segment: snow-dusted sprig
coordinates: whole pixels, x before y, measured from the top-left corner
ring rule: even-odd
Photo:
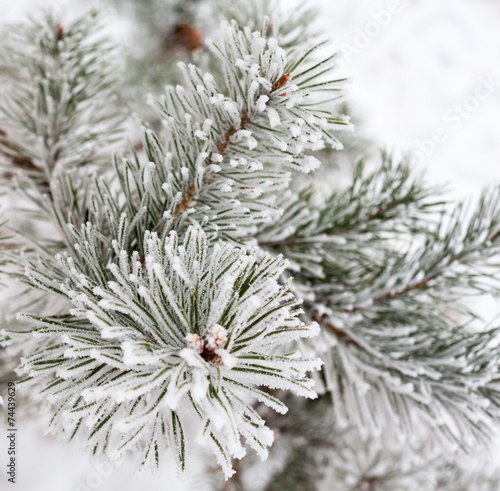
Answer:
[[[289,199],[281,220],[273,227],[264,227],[258,237],[260,244],[291,259],[296,273],[294,287],[306,300],[307,313],[322,325],[323,342],[315,342],[313,347],[325,360],[326,387],[332,392],[336,417],[339,425],[382,428],[391,421],[397,421],[404,431],[412,431],[425,420],[431,420],[432,432],[466,448],[471,448],[477,438],[488,438],[493,422],[500,416],[498,387],[499,359],[495,342],[499,334],[497,329],[478,330],[467,325],[471,315],[463,300],[464,296],[499,290],[496,268],[500,246],[500,204],[498,187],[486,192],[473,213],[463,204],[446,206],[432,198],[436,191],[426,186],[405,164],[395,165],[387,159],[378,170],[366,173],[361,166],[355,169],[353,184],[345,190],[334,192],[324,204],[316,205],[307,191],[296,200]]]
[[[118,113],[113,94],[116,90],[118,75],[116,50],[108,38],[102,35],[103,24],[95,11],[68,24],[49,12],[41,12],[22,24],[3,27],[0,44],[0,164],[3,168],[2,176],[7,182],[5,197],[10,200],[1,233],[11,237],[0,244],[0,263],[4,277],[22,280],[24,263],[42,254],[44,261],[51,263],[55,253],[73,245],[74,239],[67,234],[66,225],[69,220],[78,227],[87,220],[86,198],[82,198],[91,182],[87,174],[77,175],[65,172],[100,167],[109,159],[115,140],[119,137],[122,117]],[[16,290],[16,296],[4,291],[0,309],[7,320],[4,324],[22,331],[23,327],[13,319],[19,310],[29,304],[30,311],[59,313],[61,307],[44,292],[24,288]],[[5,362],[0,367],[0,377],[12,377],[9,367],[19,364],[19,352],[2,350],[1,355]],[[33,347],[25,345],[27,351]]]
[[[94,216],[109,217],[110,226],[118,223],[125,212],[131,221],[130,245],[140,251],[143,234],[148,229],[163,234],[174,228],[181,233],[193,220],[226,237],[250,236],[258,223],[266,222],[280,213],[275,205],[276,192],[288,186],[291,168],[307,171],[320,164],[308,151],[319,148],[328,140],[334,144],[332,130],[343,125],[341,120],[333,122],[316,114],[314,104],[301,106],[311,93],[292,83],[296,74],[308,66],[310,53],[305,52],[300,63],[293,63],[297,71],[286,72],[287,62],[286,54],[273,39],[268,40],[257,33],[239,29],[234,23],[226,26],[221,35],[220,48],[213,47],[219,57],[219,70],[228,73],[227,87],[218,87],[213,77],[192,65],[180,65],[185,78],[185,87],[168,88],[164,99],[156,105],[168,131],[165,141],[148,128],[144,133],[145,162],[136,155],[115,163],[119,192],[107,182],[98,183],[94,209]],[[327,75],[317,67],[311,67],[310,76],[318,75],[321,80]],[[330,59],[323,67],[331,71]]]
[[[495,464],[496,459],[491,457],[495,452],[494,448],[489,454],[481,454],[472,459],[467,459],[461,462],[453,462],[443,466],[438,470],[435,488],[436,491],[453,491],[457,490],[464,491],[500,491],[500,473]]]
[[[111,163],[113,144],[121,132],[121,121],[114,95],[120,73],[116,61],[116,48],[103,33],[104,26],[100,15],[93,11],[82,17],[66,23],[50,12],[40,12],[23,24],[6,27],[0,46],[0,84],[2,88],[0,99],[0,160],[5,164],[6,196],[13,201],[5,216],[11,220],[4,228],[13,238],[7,247],[0,248],[2,259],[19,273],[19,249],[23,249],[24,257],[32,258],[41,253],[47,258],[66,247],[72,247],[74,239],[68,240],[66,226],[69,221],[78,227],[89,219],[87,195],[93,179],[91,173]]]
[[[319,162],[311,153],[327,144],[335,146],[340,145],[333,132],[347,124],[344,120],[323,112],[321,94],[340,90],[341,82],[332,75],[332,64],[330,58],[311,66],[308,61],[316,46],[305,51],[298,60],[296,56],[289,59],[275,39],[267,39],[257,32],[239,28],[233,23],[225,26],[219,40],[210,44],[219,61],[219,70],[223,75],[225,86],[220,88],[211,74],[202,72],[193,65],[180,65],[185,78],[185,86],[170,87],[157,105],[168,132],[165,146],[161,144],[152,132],[146,131],[146,149],[150,160],[148,176],[152,182],[158,180],[155,174],[160,166],[167,166],[168,180],[161,183],[163,191],[162,199],[170,213],[170,225],[180,226],[188,217],[201,221],[205,217],[217,219],[215,223],[221,230],[232,230],[234,234],[250,233],[257,223],[268,220],[274,210],[272,193],[288,187],[291,169],[308,172],[318,166]]]
[[[339,424],[381,427],[389,421],[397,421],[406,432],[427,421],[432,428],[431,433],[469,450],[479,440],[490,439],[493,426],[500,416],[500,360],[498,351],[499,329],[468,326],[471,317],[463,296],[499,291],[496,269],[500,247],[500,202],[498,188],[493,188],[484,194],[474,212],[467,212],[464,206],[458,206],[455,213],[444,217],[435,225],[387,248],[379,248],[382,254],[372,255],[367,267],[349,271],[336,267],[333,258],[328,259],[330,267],[324,267],[325,279],[315,284],[312,290],[314,297],[308,305],[309,314],[322,324],[325,344],[325,374],[335,402],[334,406]]]
[[[268,411],[267,418],[280,433],[270,452],[269,458],[264,464],[249,456],[241,463],[240,471],[232,480],[234,489],[243,489],[247,491],[274,491],[304,489],[315,491],[370,491],[374,490],[391,491],[399,490],[412,491],[422,490],[429,491],[436,489],[436,475],[442,471],[443,464],[449,464],[449,455],[441,455],[427,442],[421,433],[402,438],[398,428],[394,426],[385,428],[383,432],[374,434],[359,431],[358,427],[338,428],[332,415],[331,398],[328,393],[313,401],[303,400],[292,400],[293,396],[285,396],[285,402],[289,402],[290,411],[285,415],[276,415]],[[215,491],[224,489],[216,480],[211,488]]]
[[[495,454],[495,448],[483,449],[474,455],[445,452],[421,430],[402,436],[399,427],[389,423],[383,431],[374,433],[362,431],[358,427],[338,428],[331,412],[331,394],[326,394],[313,401],[295,399],[290,395],[284,395],[284,400],[291,409],[286,415],[277,415],[267,410],[265,416],[269,424],[278,430],[279,437],[270,451],[269,459],[264,464],[249,456],[239,464],[239,472],[232,479],[233,489],[243,489],[247,491],[274,491],[304,489],[315,491],[401,491],[471,490],[497,491],[500,482],[496,461],[490,457]],[[209,490],[218,491],[225,488],[220,478],[210,467],[205,474],[214,475]]]
[[[24,384],[38,386],[41,395],[54,403],[55,410],[51,425],[55,431],[65,430],[70,438],[77,436],[92,453],[103,453],[116,459],[131,446],[143,455],[142,465],[159,463],[159,455],[165,447],[173,447],[183,470],[185,459],[183,423],[186,409],[191,408],[200,420],[200,433],[215,454],[226,475],[231,475],[231,457],[241,458],[245,453],[241,437],[264,459],[274,435],[251,405],[255,399],[280,412],[286,412],[286,405],[258,386],[289,390],[306,397],[316,397],[306,371],[319,369],[319,359],[304,359],[298,351],[285,351],[296,339],[317,335],[318,327],[314,322],[306,325],[299,320],[299,302],[277,281],[287,265],[283,259],[247,252],[222,243],[210,247],[201,228],[189,227],[181,246],[174,231],[162,241],[154,234],[146,233],[144,259],[137,252],[129,254],[113,241],[118,260],[108,266],[109,281],[100,281],[103,271],[90,267],[95,273],[88,277],[68,255],[58,258],[64,281],[55,280],[40,266],[27,268],[27,277],[32,284],[64,295],[74,303],[73,319],[24,315],[37,326],[27,333],[8,333],[11,344],[16,336],[25,339],[27,335],[49,337],[50,344],[25,356],[21,368],[29,374]],[[89,251],[79,251],[91,261]]]
[[[111,42],[101,34],[101,23],[96,12],[92,13],[67,24],[49,13],[34,17],[24,25],[10,27],[3,35],[0,64],[1,68],[3,96],[0,101],[0,150],[11,170],[16,169],[32,177],[46,180],[57,166],[79,166],[90,163],[100,163],[102,158],[109,158],[110,144],[115,142],[120,132],[120,120],[113,97],[118,73],[115,49]]]

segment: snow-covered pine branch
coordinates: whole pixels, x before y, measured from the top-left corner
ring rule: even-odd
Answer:
[[[258,237],[260,244],[291,259],[294,265],[296,294],[306,297],[305,307],[309,317],[321,323],[323,343],[315,341],[313,348],[325,361],[326,389],[332,392],[335,419],[340,427],[354,426],[378,431],[386,425],[397,421],[403,431],[411,433],[425,421],[432,427],[431,433],[462,448],[473,448],[476,440],[488,440],[492,433],[492,425],[500,416],[499,370],[500,362],[495,342],[499,335],[498,328],[480,328],[467,325],[473,318],[463,302],[465,296],[498,291],[499,285],[495,272],[500,248],[500,194],[498,186],[486,191],[473,212],[463,204],[454,205],[454,209],[432,200],[433,190],[414,177],[407,166],[386,162],[373,173],[356,170],[352,186],[337,192],[319,206],[312,203],[307,192],[295,200],[288,200],[288,207],[277,226],[264,228]]]
[[[339,145],[331,131],[345,122],[322,114],[322,100],[318,100],[318,88],[337,91],[337,81],[325,77],[324,63],[306,66],[316,47],[308,47],[289,59],[276,42],[232,25],[226,25],[218,49],[221,71],[226,73],[228,86],[218,90],[212,77],[192,67],[183,67],[187,88],[169,89],[160,108],[170,131],[164,152],[158,138],[148,129],[145,133],[145,150],[150,162],[143,166],[138,159],[116,167],[121,193],[105,178],[97,180],[93,194],[77,182],[84,175],[63,172],[51,177],[52,213],[68,249],[65,262],[51,260],[50,250],[27,250],[29,284],[51,296],[58,294],[77,302],[76,319],[60,314],[31,317],[44,327],[33,331],[38,348],[28,341],[29,332],[7,333],[4,344],[14,350],[16,338],[28,353],[22,365],[30,373],[26,383],[41,387],[41,395],[58,404],[52,424],[56,429],[65,428],[70,438],[79,435],[93,453],[100,452],[117,457],[129,446],[141,449],[144,463],[157,462],[161,448],[174,446],[183,467],[185,456],[181,418],[174,411],[178,404],[191,405],[202,421],[201,429],[227,475],[231,474],[231,458],[243,456],[240,435],[264,457],[273,437],[251,405],[252,396],[283,412],[283,404],[254,385],[291,389],[303,395],[314,396],[305,372],[319,367],[319,360],[302,360],[297,352],[276,354],[273,350],[316,332],[314,323],[307,326],[299,322],[297,303],[275,279],[284,272],[285,262],[222,246],[224,269],[215,256],[203,264],[209,252],[200,230],[187,232],[186,251],[204,255],[195,259],[176,249],[175,236],[166,234],[174,226],[182,233],[195,218],[203,222],[217,193],[223,192],[213,216],[234,229],[235,214],[241,213],[243,222],[255,218],[232,196],[257,195],[287,186],[288,172],[280,168],[284,165],[308,171],[319,163],[303,151],[321,148],[323,144]],[[105,325],[123,331],[116,340],[102,334]],[[127,254],[132,254],[131,268],[145,269],[144,277],[136,270],[126,272]],[[273,208],[269,202],[252,206],[264,221],[263,208]],[[162,267],[151,269],[155,250]],[[192,287],[203,280],[205,292]],[[110,299],[121,295],[122,307]],[[199,265],[221,269],[204,272]],[[152,236],[149,229],[157,229],[162,236]],[[218,309],[225,301],[230,302],[225,311]],[[164,240],[171,247],[162,254]],[[122,338],[126,330],[132,337],[127,341]],[[70,253],[73,240],[77,253]],[[219,231],[219,222],[209,228]],[[162,262],[172,260],[171,269]],[[223,425],[227,416],[233,424]],[[88,317],[87,325],[78,315]],[[227,336],[227,350],[222,348]],[[318,76],[318,85],[311,83]]]
[[[1,262],[18,270],[18,252],[21,247],[27,256],[35,254],[52,255],[74,244],[65,234],[68,221],[79,227],[88,217],[88,196],[96,169],[103,170],[110,167],[111,156],[117,140],[121,139],[123,117],[116,101],[120,73],[116,46],[103,34],[104,24],[101,13],[94,11],[65,24],[57,15],[48,11],[39,13],[22,25],[6,26],[0,48],[0,85],[3,89],[0,99],[0,162],[5,170],[1,184],[12,205],[5,213],[6,220],[1,224],[2,234],[10,237],[0,249]]]
[[[161,42],[187,41],[170,37],[180,27],[188,30],[195,48],[184,57],[195,64],[180,64],[182,85],[167,87],[164,97],[149,98],[158,118],[144,125],[143,141],[130,158],[105,160],[118,127],[114,106],[109,103],[115,77],[109,61],[109,42],[102,44],[93,17],[68,25],[44,16],[4,42],[2,70],[20,78],[19,88],[7,84],[2,120],[11,126],[0,126],[0,158],[16,176],[32,209],[20,211],[10,240],[2,229],[1,264],[13,268],[9,277],[26,281],[26,289],[8,308],[26,313],[2,335],[10,357],[24,354],[21,370],[29,375],[23,384],[53,406],[52,430],[78,440],[93,453],[118,459],[128,449],[141,458],[142,466],[159,465],[162,452],[173,449],[182,470],[186,460],[187,425],[197,418],[200,437],[211,447],[227,478],[232,472],[232,460],[245,454],[244,441],[265,458],[276,428],[280,440],[267,489],[329,489],[331,479],[340,488],[445,486],[438,476],[462,476],[472,486],[479,481],[444,459],[451,470],[442,474],[442,460],[430,463],[429,447],[412,446],[410,435],[425,428],[426,443],[443,451],[442,437],[468,450],[500,420],[498,330],[468,326],[471,314],[462,304],[464,295],[499,290],[495,269],[499,250],[500,210],[498,188],[485,195],[473,215],[461,204],[453,213],[406,163],[398,163],[386,155],[373,171],[363,164],[352,167],[353,184],[338,188],[341,175],[324,147],[341,148],[333,132],[347,126],[347,119],[334,115],[334,105],[342,95],[342,80],[335,75],[336,54],[310,32],[311,13],[295,14],[280,22],[278,1],[140,1]],[[219,6],[203,21],[213,39],[202,48],[198,25],[183,25],[181,15],[200,20],[196,4]],[[163,45],[170,59],[156,58],[162,85],[178,79],[167,71],[178,48]],[[292,397],[293,392],[314,398],[309,370],[323,392],[319,402]],[[250,475],[257,459],[237,463],[240,476]],[[165,26],[154,11],[159,5],[174,13]],[[218,16],[235,18],[217,34],[212,30]],[[32,216],[44,233],[39,236],[23,223]],[[356,152],[349,148],[338,162],[350,165]],[[98,163],[103,174],[96,179],[88,170]],[[324,371],[317,372],[318,354],[326,361]],[[314,175],[320,159],[328,165]],[[286,405],[298,411],[283,417]],[[21,308],[21,300],[33,302],[30,308]],[[156,131],[161,119],[166,131]]]
[[[433,441],[428,439],[428,433],[421,430],[403,436],[398,426],[388,424],[382,432],[367,433],[355,425],[339,430],[331,413],[331,396],[326,394],[314,400],[292,400],[293,396],[287,395],[284,400],[290,408],[286,415],[277,415],[265,410],[265,415],[271,426],[279,430],[279,437],[272,447],[269,459],[263,463],[249,455],[240,467],[239,473],[232,479],[233,489],[244,489],[248,491],[280,491],[284,489],[305,489],[313,491],[366,491],[373,489],[384,491],[404,490],[447,491],[498,491],[499,472],[491,458],[491,450],[479,449],[472,455],[445,451]],[[224,488],[220,477],[214,474],[209,490],[218,491]],[[255,479],[256,475],[262,476],[260,480]]]
[[[333,76],[331,56],[312,65],[309,60],[320,46],[303,46],[290,56],[275,42],[247,29],[242,30],[234,23],[224,27],[219,40],[209,44],[219,60],[218,72],[222,73],[225,86],[219,86],[211,74],[202,72],[194,65],[180,66],[185,79],[185,86],[169,87],[165,96],[156,104],[168,132],[164,142],[149,129],[145,130],[144,145],[149,163],[140,163],[139,158],[116,165],[122,190],[126,198],[124,207],[130,219],[142,213],[137,225],[142,231],[152,229],[165,233],[172,228],[183,230],[192,220],[202,223],[218,232],[235,237],[251,234],[257,224],[269,220],[280,212],[275,208],[276,192],[288,186],[291,170],[308,172],[317,167],[320,162],[310,153],[326,145],[340,146],[333,131],[348,125],[343,119],[324,112],[324,98],[332,91],[337,94],[342,82]]]
[[[0,252],[0,263],[4,278],[10,276],[2,296],[1,314],[2,324],[22,330],[24,326],[14,318],[20,310],[29,304],[31,311],[60,313],[60,305],[42,292],[11,282],[23,278],[22,263],[19,256],[21,249],[28,258],[40,253],[49,258],[66,247],[54,226],[54,205],[65,218],[65,224],[71,215],[75,222],[84,220],[85,210],[79,209],[75,193],[70,198],[67,194],[63,203],[59,197],[63,193],[53,177],[63,175],[67,180],[66,170],[86,167],[84,173],[106,164],[116,140],[120,138],[121,118],[114,95],[120,74],[115,48],[109,39],[102,35],[103,22],[97,13],[92,12],[71,22],[64,22],[50,12],[39,12],[23,24],[3,26],[0,45],[0,159],[3,197]],[[6,382],[17,380],[11,369],[20,362],[17,352],[0,350],[0,391]],[[88,185],[88,180],[83,175],[75,177],[80,196]],[[21,406],[26,409],[30,406],[24,397]]]
[[[57,275],[39,265],[27,268],[27,275],[33,286],[60,293],[72,301],[74,319],[23,315],[36,325],[27,333],[7,332],[8,344],[18,338],[22,342],[29,336],[49,338],[50,342],[23,358],[21,367],[29,376],[21,385],[35,385],[41,396],[50,400],[55,406],[51,427],[56,431],[64,430],[70,439],[77,437],[91,452],[118,458],[130,447],[142,455],[142,464],[159,465],[160,454],[168,447],[173,447],[181,468],[185,467],[184,417],[189,409],[199,417],[199,433],[215,454],[226,475],[232,475],[231,457],[241,458],[245,453],[241,437],[264,459],[274,437],[250,403],[254,398],[279,412],[286,412],[286,406],[259,386],[289,390],[306,397],[316,397],[306,371],[319,369],[320,359],[304,359],[299,352],[284,351],[294,340],[318,334],[318,327],[314,322],[307,325],[299,320],[299,302],[277,281],[287,265],[283,258],[258,257],[255,251],[249,253],[220,242],[211,247],[200,228],[190,227],[181,246],[174,231],[163,242],[154,234],[146,233],[144,260],[135,252],[130,255],[114,241],[118,261],[108,265],[109,279],[98,278],[104,271],[92,263],[98,260],[78,248],[94,275],[89,277],[68,255],[58,257],[59,270]],[[62,282],[52,279],[66,277]]]
[[[3,93],[0,103],[0,154],[5,160],[9,171],[22,171],[33,178],[46,180],[54,171],[56,166],[71,167],[100,163],[109,158],[110,146],[119,136],[121,118],[118,113],[114,93],[120,71],[116,63],[117,58],[114,46],[102,33],[102,24],[97,13],[93,12],[65,25],[53,14],[41,13],[22,26],[12,25],[5,30],[1,44],[0,72]]]

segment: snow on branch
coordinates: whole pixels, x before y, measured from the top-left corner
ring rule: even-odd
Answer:
[[[182,229],[191,219],[202,223],[208,219],[217,230],[237,236],[250,233],[257,223],[268,221],[279,213],[274,204],[276,192],[288,187],[291,170],[308,172],[318,167],[319,162],[311,153],[327,145],[338,148],[340,144],[334,134],[335,130],[348,127],[347,121],[326,111],[325,97],[332,92],[340,97],[343,80],[333,76],[333,55],[319,61],[314,58],[320,45],[304,46],[288,56],[275,39],[267,39],[258,32],[242,29],[234,23],[225,26],[218,40],[209,45],[218,58],[218,78],[192,65],[179,64],[185,80],[184,86],[168,87],[165,96],[155,103],[168,131],[165,143],[148,128],[145,132],[145,148],[149,164],[127,161],[118,172],[122,175],[121,181],[128,183],[124,190],[128,194],[131,180],[136,185],[132,192],[146,187],[151,200],[162,204],[163,215],[150,216],[160,231],[167,231],[173,227]]]
[[[317,323],[305,324],[299,320],[299,302],[277,280],[286,267],[286,261],[266,255],[262,257],[222,243],[210,246],[201,228],[189,227],[181,246],[174,231],[163,242],[156,234],[146,233],[144,260],[136,252],[129,254],[113,241],[118,261],[109,264],[106,273],[89,266],[95,275],[107,274],[105,285],[86,275],[68,255],[58,257],[60,276],[67,276],[62,282],[51,280],[52,275],[32,266],[26,272],[32,284],[58,292],[72,300],[74,320],[24,315],[35,324],[30,334],[52,340],[22,359],[22,368],[28,375],[26,385],[36,384],[41,396],[56,404],[51,427],[56,430],[64,429],[70,438],[77,436],[92,453],[101,453],[117,458],[131,446],[143,454],[142,465],[158,464],[159,454],[167,447],[174,447],[181,469],[186,465],[182,421],[189,409],[200,418],[200,434],[212,449],[227,476],[231,475],[231,457],[241,458],[245,453],[241,437],[264,459],[274,437],[251,404],[255,399],[280,412],[286,412],[284,404],[258,386],[288,390],[305,397],[317,397],[305,372],[318,369],[321,363],[318,359],[306,359],[297,351],[286,351],[296,339],[310,337],[318,333]],[[9,332],[11,344],[17,337],[24,340],[28,334]],[[80,251],[88,264],[93,260],[88,251]]]
[[[103,158],[109,158],[111,144],[119,138],[121,118],[118,113],[113,95],[119,70],[117,66],[115,49],[111,42],[101,34],[101,23],[97,12],[92,13],[67,24],[48,13],[34,17],[22,26],[12,26],[5,32],[1,47],[0,71],[2,88],[4,93],[0,101],[0,154],[4,156],[11,171],[16,169],[34,178],[51,175],[56,166],[79,166],[90,163],[101,163]]]
[[[378,428],[395,419],[402,428],[414,428],[422,424],[430,425],[432,433],[455,446],[470,449],[479,440],[489,440],[492,434],[492,424],[500,417],[500,359],[498,353],[499,328],[469,326],[478,316],[467,307],[464,298],[471,295],[498,292],[499,286],[496,270],[500,248],[500,195],[498,186],[485,191],[472,213],[462,204],[455,207],[455,211],[399,241],[382,246],[373,241],[369,243],[374,251],[379,247],[378,256],[372,253],[369,268],[343,269],[336,267],[333,255],[324,260],[325,277],[311,288],[314,298],[306,304],[306,311],[323,326],[323,339],[331,351],[324,357],[328,388],[336,401],[334,405],[339,423]]]

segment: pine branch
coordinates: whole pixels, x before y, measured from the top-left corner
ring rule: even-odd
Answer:
[[[217,153],[223,157],[225,156],[226,149],[231,145],[231,138],[239,129],[243,131],[250,122],[248,113],[244,113],[240,120],[238,126],[237,124],[238,129],[235,127],[231,127],[225,134],[221,143],[217,147]],[[192,204],[195,199],[196,186],[194,182],[193,182],[188,189],[184,198],[179,202],[174,210],[173,215],[176,216],[180,213],[186,211]],[[208,167],[216,162],[209,158],[205,163],[205,167]],[[202,186],[207,184],[209,176],[206,174],[202,182]]]
[[[140,263],[137,251],[130,256],[121,247],[126,230],[112,242],[119,261],[108,266],[113,278],[109,278],[96,250],[95,232],[90,228],[75,247],[88,267],[82,270],[69,255],[57,257],[58,266],[42,262],[30,265],[27,274],[32,286],[66,297],[76,307],[69,312],[75,319],[24,315],[36,325],[30,332],[4,331],[5,344],[12,344],[16,338],[23,343],[31,333],[51,341],[24,358],[23,368],[28,374],[25,384],[38,386],[58,404],[52,426],[66,429],[68,435],[80,434],[86,446],[105,455],[112,449],[120,456],[133,440],[144,457],[142,465],[159,465],[159,453],[151,463],[150,448],[174,447],[181,470],[185,465],[184,439],[180,437],[185,405],[190,406],[200,418],[200,431],[211,447],[226,475],[231,476],[231,457],[240,457],[246,452],[240,441],[241,437],[264,459],[273,436],[262,419],[245,400],[252,396],[277,411],[286,411],[285,406],[276,398],[258,389],[258,385],[292,390],[301,396],[316,397],[305,372],[319,368],[319,360],[302,358],[299,353],[286,353],[276,347],[300,338],[317,334],[317,325],[299,322],[298,302],[276,280],[287,266],[283,260],[256,256],[222,243],[210,248],[201,229],[189,228],[181,248],[174,233],[162,242],[155,234],[146,234],[145,264]],[[158,434],[156,428],[167,427],[167,433]]]
[[[230,146],[232,142],[231,139],[239,130],[245,130],[248,125],[252,123],[247,110],[242,116],[238,124],[225,132],[222,142],[217,147],[217,154],[223,157],[226,155],[226,151]],[[186,192],[186,196],[179,202],[174,210],[173,215],[176,216],[181,212],[185,212],[192,204],[195,199],[196,184],[193,182]],[[273,83],[270,93],[271,94],[285,87],[290,82],[290,73],[286,73]],[[205,168],[216,163],[212,159],[208,158],[205,163]],[[207,184],[209,178],[209,174],[206,174],[202,181],[202,186]]]
[[[363,427],[379,427],[391,418],[399,418],[402,429],[416,427],[421,418],[440,418],[446,411],[448,420],[433,431],[455,442],[466,435],[470,441],[487,438],[489,424],[497,417],[498,395],[495,383],[499,367],[495,350],[487,347],[487,341],[498,334],[495,328],[478,334],[465,325],[471,314],[462,300],[465,295],[496,291],[498,284],[495,275],[499,247],[500,203],[498,188],[485,192],[474,213],[468,213],[464,204],[460,204],[451,215],[446,215],[441,203],[429,201],[430,190],[414,179],[408,168],[385,165],[365,177],[358,166],[352,187],[336,193],[323,205],[313,207],[308,191],[295,201],[290,200],[279,224],[264,229],[259,236],[259,243],[292,259],[297,293],[306,296],[305,306],[308,317],[319,323],[323,330],[323,340],[332,352],[325,358],[326,386],[333,393],[338,421]],[[466,401],[476,409],[467,412],[460,408]],[[317,352],[325,356],[325,345],[319,343]],[[455,360],[456,368],[449,367],[449,359]]]
[[[105,183],[98,185],[95,216],[108,216],[110,228],[120,222],[123,212],[135,224],[132,235],[128,238],[131,247],[141,251],[141,241],[146,230],[155,230],[162,236],[172,229],[182,232],[192,222],[204,223],[213,233],[238,241],[260,222],[268,220],[279,213],[275,205],[276,191],[288,185],[290,173],[284,170],[285,166],[307,172],[319,163],[305,151],[329,143],[335,145],[337,141],[332,133],[340,123],[326,120],[315,110],[323,104],[303,103],[307,98],[316,98],[316,90],[301,90],[305,72],[309,79],[316,72],[306,72],[313,48],[296,52],[293,58],[287,62],[285,52],[272,40],[267,40],[256,33],[245,32],[232,25],[225,28],[218,45],[213,44],[213,50],[219,55],[220,71],[227,73],[227,93],[223,95],[210,74],[204,74],[194,66],[180,66],[185,78],[185,87],[169,88],[162,101],[155,103],[169,132],[162,143],[155,133],[146,128],[144,135],[144,146],[148,163],[142,164],[138,157],[114,164],[120,191],[110,194]],[[329,79],[324,69],[330,61],[316,75],[328,85],[337,83]],[[287,64],[293,65],[295,71],[286,71]],[[120,206],[108,206],[110,202],[124,204]]]
[[[57,166],[80,166],[90,163],[99,163],[110,144],[114,142],[120,132],[121,118],[112,106],[112,95],[116,82],[116,66],[104,61],[109,56],[114,59],[113,48],[107,39],[95,35],[99,29],[97,15],[94,11],[88,18],[76,20],[65,28],[57,18],[47,14],[23,26],[12,27],[5,35],[2,44],[2,53],[4,96],[0,105],[1,121],[5,128],[0,136],[0,150],[15,167],[31,176],[38,174],[47,187],[50,177]],[[100,63],[108,67],[97,72],[93,66]]]
[[[193,4],[149,0],[140,5],[149,16],[160,6],[174,13],[165,27],[150,17],[154,40],[186,47],[191,65],[180,64],[183,85],[172,86],[153,104],[166,130],[163,135],[144,124],[143,143],[126,159],[115,158],[113,167],[105,165],[119,128],[117,115],[108,100],[115,90],[115,77],[103,62],[111,53],[91,18],[67,25],[47,15],[5,41],[6,78],[18,76],[19,87],[10,86],[1,104],[0,154],[18,194],[33,207],[19,215],[24,221],[33,215],[41,223],[55,222],[50,230],[21,233],[22,222],[15,239],[0,238],[1,265],[15,270],[2,273],[27,285],[11,308],[26,313],[1,336],[7,368],[19,355],[26,378],[20,383],[53,405],[52,430],[74,439],[94,455],[121,458],[128,450],[140,458],[139,468],[160,466],[165,452],[172,448],[180,470],[185,471],[189,439],[183,425],[195,415],[200,433],[228,478],[249,446],[264,460],[276,432],[279,440],[266,489],[350,487],[354,490],[423,488],[439,484],[443,463],[426,461],[415,457],[437,444],[443,453],[455,445],[469,451],[488,439],[500,418],[500,358],[495,345],[500,329],[472,326],[478,317],[463,301],[466,295],[500,291],[496,270],[500,245],[500,188],[486,192],[473,213],[463,203],[453,210],[404,162],[398,163],[385,153],[376,167],[363,162],[354,167],[352,183],[322,194],[311,179],[296,178],[296,172],[309,173],[330,156],[323,148],[340,149],[335,131],[349,126],[347,118],[333,114],[345,81],[335,75],[336,53],[319,56],[328,46],[310,34],[309,14],[294,14],[281,23],[275,15],[280,5],[260,0],[222,5],[218,15],[236,17],[207,43],[211,53],[200,53],[201,31]],[[409,436],[417,429],[426,435],[428,446],[386,445],[391,433]],[[245,488],[255,458],[239,462],[237,478],[226,482],[224,489]],[[159,72],[169,66],[174,50],[163,43],[157,65]],[[318,403],[304,404],[286,394],[315,398],[314,381],[325,394]],[[336,179],[330,164],[319,178]]]

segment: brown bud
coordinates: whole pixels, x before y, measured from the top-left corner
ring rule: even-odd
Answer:
[[[282,88],[287,84],[290,79],[291,75],[290,73],[285,73],[287,74],[284,74],[273,84],[271,92],[274,92]]]
[[[201,356],[204,360],[217,366],[224,366],[224,364],[221,356],[209,349],[205,346],[202,351]]]
[[[59,24],[57,28],[57,40],[60,41],[63,39],[65,34],[62,25]]]
[[[203,36],[201,31],[191,24],[186,22],[179,22],[174,28],[169,36],[168,41],[176,47],[183,48],[189,52],[193,52],[199,49],[203,46]]]

